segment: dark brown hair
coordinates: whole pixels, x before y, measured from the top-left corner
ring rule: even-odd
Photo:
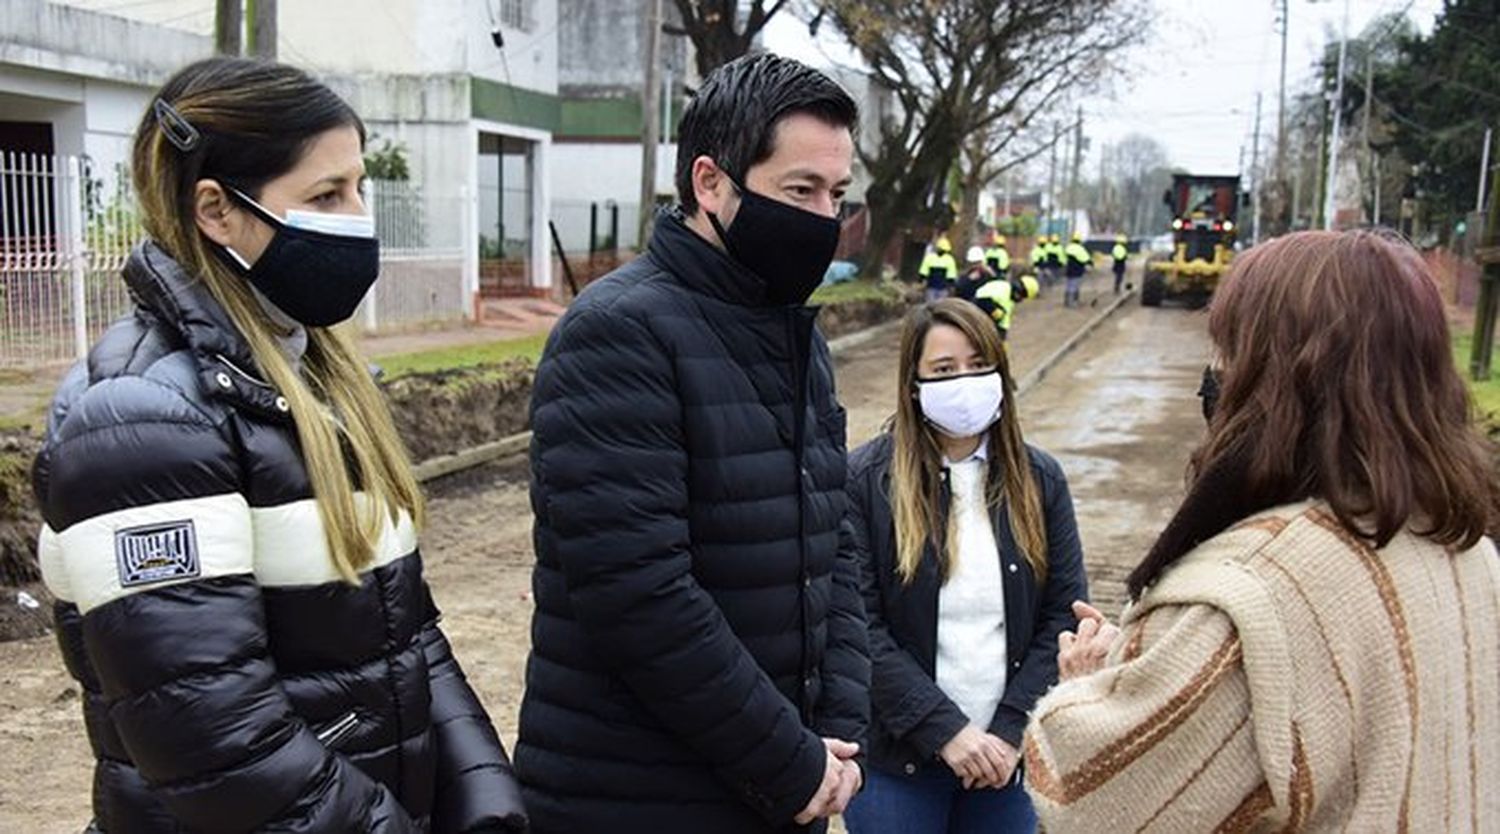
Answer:
[[[893,441],[890,494],[897,545],[897,570],[906,584],[914,579],[927,544],[937,553],[940,578],[946,581],[954,560],[954,537],[946,531],[947,508],[941,507],[943,455],[937,433],[924,419],[918,400],[918,369],[928,333],[935,326],[948,325],[962,332],[988,365],[994,365],[1001,377],[1005,395],[1000,417],[985,434],[990,452],[986,478],[986,500],[992,510],[1006,505],[1017,544],[1040,585],[1045,583],[1047,572],[1046,534],[1040,495],[1015,409],[1015,388],[1005,347],[992,320],[974,305],[960,299],[944,299],[918,307],[907,315],[901,336],[897,411],[890,423]]]
[[[1128,578],[1129,591],[1136,599],[1166,568],[1197,545],[1260,510],[1313,497],[1327,502],[1345,529],[1380,548],[1406,526],[1437,543],[1459,549],[1471,548],[1485,533],[1499,494],[1487,443],[1474,428],[1468,392],[1454,365],[1446,315],[1437,285],[1417,252],[1403,241],[1378,231],[1294,233],[1254,248],[1239,257],[1212,304],[1208,329],[1220,363],[1221,392],[1205,443],[1191,457],[1188,496],[1145,559]]]

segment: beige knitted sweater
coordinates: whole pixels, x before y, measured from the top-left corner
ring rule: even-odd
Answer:
[[[1024,744],[1027,784],[1049,834],[1075,832],[1204,831],[1500,832],[1500,558],[1490,540],[1456,555],[1407,532],[1376,552],[1346,533],[1325,505],[1297,504],[1270,510],[1205,543],[1171,568],[1123,618],[1122,633],[1103,670],[1058,685],[1037,704]]]

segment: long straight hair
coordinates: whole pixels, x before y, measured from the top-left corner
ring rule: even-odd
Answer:
[[[1240,257],[1212,304],[1208,329],[1221,363],[1221,394],[1204,443],[1191,457],[1188,496],[1149,554],[1127,580],[1136,599],[1167,567],[1201,543],[1257,511],[1309,498],[1326,501],[1344,529],[1377,547],[1384,547],[1403,527],[1449,548],[1468,549],[1487,531],[1499,493],[1486,442],[1473,427],[1471,403],[1453,362],[1448,324],[1436,282],[1415,249],[1386,233],[1360,232],[1298,232],[1256,247]]]
[[[943,480],[943,455],[937,431],[923,417],[918,396],[918,368],[928,334],[935,325],[947,325],[962,331],[986,363],[997,367],[1006,393],[1000,418],[985,434],[990,452],[986,475],[986,502],[991,514],[1006,507],[1016,542],[1040,585],[1047,578],[1046,537],[1040,495],[1014,405],[1015,387],[1004,346],[992,321],[973,305],[958,299],[943,299],[914,309],[905,319],[900,344],[897,409],[891,423],[894,447],[890,491],[897,551],[896,568],[905,584],[914,580],[926,548],[930,545],[937,555],[940,578],[946,582],[956,560],[957,537],[950,533],[948,508],[942,506]]]
[[[184,153],[169,141],[149,106],[134,138],[132,175],[147,234],[190,275],[203,281],[247,343],[260,373],[287,399],[334,565],[347,582],[357,583],[360,570],[371,563],[387,517],[395,521],[404,510],[420,528],[425,516],[422,495],[386,404],[350,336],[340,328],[311,327],[300,374],[277,347],[276,329],[244,278],[229,271],[195,223],[195,187],[200,178],[222,178],[259,199],[263,185],[294,168],[314,139],[332,129],[354,127],[364,140],[364,125],[344,100],[300,70],[282,64],[235,58],[213,58],[189,65],[173,76],[157,94],[202,135],[196,147]]]

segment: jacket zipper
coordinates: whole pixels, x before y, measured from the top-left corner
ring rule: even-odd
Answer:
[[[317,740],[330,750],[336,750],[338,745],[349,737],[359,725],[359,718],[356,712],[351,711],[342,717],[315,730]]]

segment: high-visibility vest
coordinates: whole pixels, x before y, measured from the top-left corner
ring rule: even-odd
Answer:
[[[1092,264],[1092,255],[1080,242],[1072,242],[1065,248],[1065,256],[1067,264],[1067,273],[1069,277],[1081,277],[1086,267]]]
[[[958,272],[958,264],[952,253],[941,253],[934,251],[928,253],[924,258],[919,269],[919,275],[926,279],[929,287],[935,289],[943,289],[956,280]]]
[[[1003,275],[1009,270],[1011,259],[1007,249],[1003,246],[996,245],[989,248],[985,254],[986,261],[990,268],[998,274]]]
[[[997,278],[987,282],[978,289],[975,295],[974,302],[989,314],[1000,329],[1008,331],[1011,326],[1015,303],[1011,284],[1006,280]]]
[[[1112,253],[1112,257],[1118,262],[1124,262],[1128,256],[1128,250],[1125,244],[1120,243],[1116,243],[1113,248]]]

